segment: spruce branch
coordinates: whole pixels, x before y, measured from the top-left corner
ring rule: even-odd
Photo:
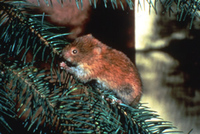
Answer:
[[[19,8],[14,8],[14,6],[16,2],[14,2],[14,5],[6,3],[0,3],[0,8],[2,11],[0,15],[1,19],[1,23],[3,26],[1,32],[1,39],[4,39],[2,44],[5,51],[6,49],[10,50],[5,54],[15,55],[13,56],[18,55],[24,48],[28,53],[28,50],[33,49],[34,56],[35,58],[39,51],[43,51],[42,59],[44,59],[44,54],[46,50],[47,52],[46,48],[48,48],[52,51],[51,58],[53,58],[53,54],[58,56],[62,47],[60,46],[68,44],[68,42],[62,38],[62,40],[59,40],[59,37],[62,37],[66,35],[69,35],[70,33],[55,34],[48,31],[48,33],[47,34],[46,30],[50,30],[59,31],[60,29],[42,21],[43,23],[37,18],[38,16],[33,15],[29,15],[25,16]],[[23,3],[19,2],[21,6],[16,6],[22,8],[27,5],[23,1]],[[21,57],[25,58],[25,55]],[[13,45],[8,45],[11,44]]]
[[[156,13],[158,13],[157,8],[158,3],[160,3],[162,5],[163,9],[163,13],[165,13],[169,12],[169,14],[174,13],[178,14],[177,15],[177,21],[185,21],[187,17],[189,17],[191,21],[190,24],[190,30],[192,27],[193,22],[195,18],[195,17],[199,17],[200,5],[200,1],[198,0],[149,0],[145,1],[149,4],[149,11],[150,13],[152,8]],[[135,0],[88,0],[91,6],[95,7],[93,8],[98,8],[98,3],[104,2],[104,7],[107,8],[109,3],[111,5],[113,9],[118,9],[121,7],[122,10],[124,10],[128,8],[131,10],[133,10],[135,6]],[[84,4],[82,0],[75,0],[77,7],[77,8],[81,10],[82,9]],[[48,6],[52,6],[53,8],[53,1],[51,0],[43,0],[43,2]],[[63,5],[63,3],[67,1],[71,2],[71,0],[58,0],[56,1],[62,5]],[[15,4],[24,4],[24,1],[29,1],[27,0],[23,0],[15,2]],[[139,5],[141,9],[143,7],[140,0],[138,0],[138,7],[139,9]],[[40,4],[42,1],[37,0],[37,5],[40,6]],[[26,5],[28,5],[27,2]]]
[[[1,31],[0,54],[1,57],[0,66],[0,122],[3,128],[7,132],[16,132],[18,129],[8,120],[12,119],[13,122],[19,124],[24,131],[31,133],[168,133],[166,132],[181,133],[175,130],[172,124],[166,121],[161,120],[157,114],[141,104],[136,108],[130,107],[125,104],[107,101],[115,98],[115,94],[108,91],[100,91],[94,88],[90,85],[79,82],[74,76],[68,74],[64,71],[60,71],[58,63],[59,59],[59,54],[62,49],[68,42],[61,37],[64,35],[68,35],[68,33],[55,34],[59,28],[46,23],[37,16],[23,13],[23,10],[27,9],[26,3],[22,2],[19,5],[11,2],[0,2],[0,27]],[[35,63],[39,61],[46,62],[50,60],[51,67],[44,70],[36,67]],[[26,57],[30,51],[33,56],[30,62]]]
[[[23,121],[22,125],[27,131],[28,132],[35,132],[40,131],[45,132],[44,127],[38,130],[38,128],[42,126],[42,125],[46,127],[51,127],[52,132],[57,132],[55,128],[53,127],[56,127],[55,123],[58,119],[54,117],[56,117],[52,106],[50,102],[47,97],[51,89],[49,89],[48,83],[44,83],[44,82],[49,80],[47,76],[49,74],[45,74],[44,70],[40,70],[40,71],[36,68],[29,64],[25,65],[17,61],[9,61],[7,62],[1,63],[1,79],[2,79],[1,83],[2,87],[1,91],[5,93],[4,94],[5,100],[10,100],[7,102],[11,101],[10,106],[7,104],[1,103],[1,105],[5,105],[1,111],[5,116],[5,112],[9,117],[19,120]],[[8,130],[13,132],[13,129],[10,127],[9,126],[10,130]],[[4,124],[8,124],[5,121]],[[7,112],[8,110],[12,112]]]
[[[134,1],[132,0],[102,0],[102,1],[100,0],[88,0],[91,6],[94,6],[92,7],[97,8],[98,3],[102,2],[103,1],[105,8],[109,7],[108,6],[108,3],[111,4],[113,9],[119,9],[117,8],[121,7],[123,11],[125,7],[127,7],[132,10],[134,9]],[[74,0],[76,3],[77,8],[82,10],[83,8],[83,4],[84,6],[83,0]],[[49,6],[53,7],[53,1],[51,0],[47,1],[49,0],[43,0],[46,5]],[[61,4],[62,6],[64,2],[71,2],[71,0],[57,0],[57,2]],[[37,5],[40,6],[41,1],[37,0]]]

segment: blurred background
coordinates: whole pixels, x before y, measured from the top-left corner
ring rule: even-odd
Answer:
[[[135,16],[136,52],[136,63],[140,73],[143,83],[143,93],[142,102],[147,104],[151,109],[157,111],[160,116],[165,120],[171,121],[179,130],[183,130],[185,133],[198,134],[200,133],[200,76],[200,57],[199,30],[200,22],[198,18],[195,18],[191,29],[189,29],[191,18],[187,18],[186,21],[177,21],[177,17],[176,14],[163,13],[162,7],[159,3],[157,6],[157,13],[152,9],[149,10],[149,5],[146,3],[142,3],[143,8],[136,8],[135,12]]]

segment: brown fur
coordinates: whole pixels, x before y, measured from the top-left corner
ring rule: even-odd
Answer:
[[[62,54],[64,59],[69,62],[75,66],[68,66],[63,62],[59,65],[64,68],[69,72],[75,75],[80,81],[84,82],[88,82],[92,80],[96,80],[98,84],[97,84],[99,88],[108,89],[113,90],[122,101],[124,103],[130,105],[138,103],[141,97],[142,91],[142,86],[140,78],[137,69],[131,61],[126,55],[121,52],[111,48],[97,40],[90,34],[78,38],[72,43],[64,48]],[[73,50],[75,50],[76,54],[73,54]]]

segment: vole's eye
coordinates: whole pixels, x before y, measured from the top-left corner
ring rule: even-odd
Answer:
[[[72,54],[77,54],[78,51],[75,49],[73,51],[72,49]]]

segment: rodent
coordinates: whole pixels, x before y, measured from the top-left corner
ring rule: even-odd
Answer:
[[[112,90],[123,103],[130,105],[134,105],[138,104],[142,94],[142,83],[138,72],[135,66],[127,56],[123,53],[104,44],[95,38],[90,34],[76,38],[71,44],[70,44],[65,47],[62,51],[62,56],[65,61],[60,63],[60,67],[66,69],[69,73],[73,74],[82,82],[86,83],[95,80],[98,88]]]

